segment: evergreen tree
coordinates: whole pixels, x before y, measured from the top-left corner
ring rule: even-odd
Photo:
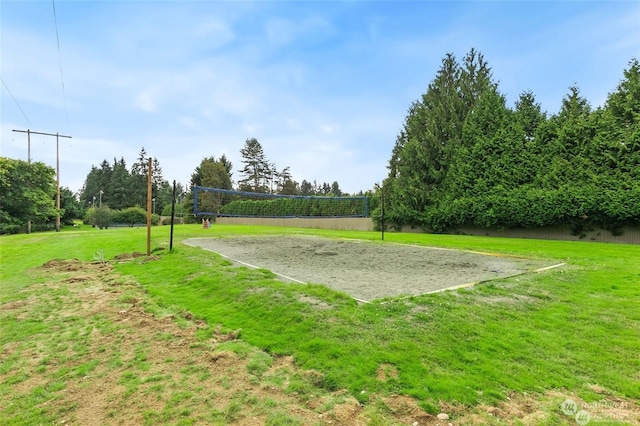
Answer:
[[[536,102],[534,94],[530,91],[528,91],[521,94],[515,104],[515,119],[523,132],[523,139],[527,141],[531,141],[535,139],[535,134],[540,124],[546,120],[546,114],[542,112],[540,104]]]
[[[225,189],[232,189],[233,187],[233,172],[232,174],[233,167],[232,162],[228,160],[224,154],[217,161],[223,166],[229,181],[229,188],[225,187]]]
[[[617,174],[626,175],[640,182],[640,63],[636,58],[629,62],[629,68],[624,71],[623,78],[615,91],[609,94],[605,107],[604,113],[608,122],[602,134],[608,141],[606,149],[610,156],[616,159]]]
[[[243,178],[239,180],[239,190],[263,193],[267,193],[269,188],[266,182],[270,181],[272,166],[266,159],[262,146],[254,137],[246,140],[244,147],[240,151],[242,158],[243,168],[240,172]]]
[[[548,154],[554,156],[550,159],[551,169],[550,173],[555,177],[555,186],[572,185],[576,182],[583,182],[590,179],[593,174],[594,167],[587,153],[595,132],[590,120],[591,108],[587,100],[580,95],[579,89],[575,86],[571,86],[568,95],[563,98],[562,106],[560,112],[552,118],[556,126],[557,132],[555,140],[549,147]]]
[[[98,197],[100,189],[100,184],[99,179],[100,171],[96,166],[92,166],[85,180],[83,187],[81,191],[80,201],[84,207],[88,208],[93,206],[94,202],[98,200]]]
[[[73,219],[81,219],[84,215],[84,210],[82,206],[74,193],[67,187],[61,187],[60,190],[60,206],[63,211],[61,218],[61,223],[65,225],[73,225]]]
[[[149,158],[144,147],[142,147],[138,155],[137,161],[132,165],[131,169],[129,187],[129,202],[130,206],[138,206],[146,208],[147,204],[148,163]]]
[[[293,180],[289,166],[286,166],[279,174],[278,193],[285,195],[297,195],[299,191],[297,182]]]
[[[458,118],[463,121],[469,112],[474,109],[477,102],[485,92],[489,91],[493,92],[497,92],[497,84],[492,81],[492,76],[491,69],[481,53],[472,48],[463,61],[463,65],[460,70],[459,94],[461,101],[461,107]]]
[[[130,181],[131,177],[127,168],[126,162],[122,156],[118,162],[114,157],[113,172],[111,178],[111,183],[108,189],[109,195],[109,206],[116,211],[130,206],[129,193]]]
[[[166,207],[171,205],[173,193],[173,188],[171,184],[167,181],[163,179],[155,191],[154,195],[155,201],[155,213],[159,214],[164,211]]]
[[[191,186],[198,186],[211,187],[225,189],[232,189],[232,176],[231,172],[232,168],[232,163],[228,161],[224,155],[217,159],[213,156],[203,158],[201,162],[194,171],[191,176]]]
[[[413,103],[392,152],[392,157],[389,163],[389,175],[384,184],[391,206],[388,212],[390,219],[400,224],[426,225],[427,221],[426,212],[429,206],[437,204],[443,196],[442,185],[446,178],[452,159],[461,147],[462,141],[462,129],[465,120],[483,93],[495,89],[496,85],[491,82],[491,70],[481,54],[473,49],[465,56],[462,68],[451,53],[446,55],[438,72],[421,99]]]
[[[300,194],[304,196],[309,196],[314,195],[314,189],[312,184],[306,180],[303,179],[303,180],[300,185]]]
[[[166,182],[164,178],[161,166],[157,158],[154,157],[152,161],[152,187],[156,190],[162,185]]]
[[[633,59],[616,90],[610,94],[604,107],[593,110],[576,86],[571,86],[559,112],[547,119],[531,92],[522,93],[511,110],[491,79],[490,70],[480,55],[471,50],[456,74],[456,64],[450,55],[446,57],[436,77],[420,100],[412,104],[389,161],[389,174],[382,188],[389,202],[387,216],[395,225],[416,224],[439,231],[466,225],[502,227],[521,227],[555,225],[569,225],[574,233],[579,234],[595,225],[618,233],[624,224],[640,224],[640,152],[640,63]]]
[[[202,179],[203,178],[202,173],[202,169],[203,165],[207,162],[214,162],[216,161],[214,157],[210,156],[211,157],[206,157],[202,159],[200,164],[196,167],[194,171],[191,175],[191,178],[190,182],[191,186],[203,186]]]
[[[473,114],[468,117],[463,126],[462,146],[458,151],[452,165],[452,170],[447,180],[447,200],[462,196],[475,196],[484,194],[493,189],[497,184],[504,188],[515,184],[514,178],[514,171],[518,166],[518,162],[511,151],[511,114],[506,105],[505,98],[494,90],[483,94],[474,109]]]
[[[102,202],[103,205],[108,205],[110,197],[111,177],[112,179],[113,169],[109,163],[105,158],[100,165],[98,176],[98,183],[99,187],[98,194],[98,202]]]
[[[337,181],[334,181],[331,186],[331,192],[333,195],[338,197],[343,195],[341,190]]]
[[[163,175],[162,168],[157,158],[154,157],[152,161],[152,196],[155,201],[155,212],[161,212],[166,204],[171,202],[172,186],[164,179]]]
[[[201,162],[194,171],[191,176],[191,186],[197,186],[225,189],[232,189],[232,183],[231,176],[232,164],[224,155],[217,159],[213,156],[203,158]],[[199,197],[199,207],[201,211],[217,212],[224,205],[225,199],[221,194],[216,194],[208,192],[202,192]],[[191,193],[188,203],[193,203],[193,196]]]
[[[528,91],[521,94],[515,104],[515,110],[512,116],[513,122],[514,132],[513,136],[522,149],[518,173],[520,181],[533,184],[543,167],[540,161],[541,154],[543,149],[537,138],[538,130],[547,120],[546,114],[541,109],[540,104],[536,102],[534,94]]]

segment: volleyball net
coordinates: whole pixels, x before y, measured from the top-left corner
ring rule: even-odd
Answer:
[[[369,214],[369,205],[367,196],[351,196],[347,197],[286,195],[249,192],[198,186],[193,186],[194,203],[193,210],[195,216],[246,217],[284,218],[304,217],[309,218],[367,217]]]

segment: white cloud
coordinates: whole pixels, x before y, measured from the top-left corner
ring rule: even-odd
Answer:
[[[134,101],[134,105],[138,108],[145,112],[155,112],[157,109],[161,99],[163,92],[158,86],[151,86],[153,87],[148,87],[139,92],[135,97]]]
[[[192,32],[194,36],[206,42],[208,48],[212,49],[219,48],[228,44],[235,39],[235,35],[231,28],[225,23],[211,16],[206,16],[194,26]]]
[[[628,3],[601,4],[583,3],[453,3],[411,2],[398,7],[391,3],[292,4],[285,2],[63,2],[58,13],[69,120],[67,124],[60,84],[59,61],[48,9],[40,14],[49,21],[27,20],[23,8],[42,9],[47,5],[36,2],[3,2],[2,31],[2,74],[37,130],[67,132],[75,137],[64,148],[63,185],[80,185],[92,164],[122,156],[131,164],[142,146],[160,161],[167,179],[186,183],[202,157],[226,155],[235,165],[234,179],[238,179],[239,151],[247,138],[256,137],[263,145],[267,157],[281,169],[289,165],[296,181],[338,182],[348,192],[369,189],[386,175],[386,164],[410,103],[424,93],[446,52],[454,52],[459,60],[472,46],[482,51],[511,101],[521,92],[530,88],[546,109],[554,113],[569,85],[576,81],[592,104],[597,104],[617,83],[633,51],[640,57],[640,6]],[[28,125],[3,87],[1,124],[2,154],[26,157],[26,143],[9,130]]]
[[[309,39],[323,39],[334,33],[331,26],[325,19],[319,16],[313,16],[297,21],[281,18],[280,17],[268,19],[265,25],[265,31],[267,39],[270,45],[274,47],[282,47],[293,43],[302,39],[309,41]]]

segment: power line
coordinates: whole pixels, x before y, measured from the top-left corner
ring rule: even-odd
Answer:
[[[56,36],[57,45],[59,60],[60,69],[61,81],[65,111],[65,115],[67,126],[69,125],[68,118],[68,113],[66,99],[65,85],[64,82],[62,64],[60,46],[57,19],[55,4],[55,0],[52,0],[53,11]]]
[[[32,126],[32,125],[29,119],[14,96],[2,77],[0,77],[0,79],[8,92],[19,109],[23,115],[25,119],[26,119],[30,126]]]

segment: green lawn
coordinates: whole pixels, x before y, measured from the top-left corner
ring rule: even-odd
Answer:
[[[212,235],[283,234],[291,233],[320,235],[335,238],[380,239],[379,233],[214,225],[209,231],[197,225],[179,225],[174,230],[174,250],[169,253],[169,227],[155,227],[152,231],[152,248],[159,259],[152,262],[129,262],[114,265],[118,271],[138,282],[153,299],[157,309],[177,312],[186,311],[227,331],[241,329],[241,340],[272,355],[291,354],[299,366],[323,373],[322,387],[331,390],[344,388],[365,404],[372,394],[405,394],[417,398],[426,410],[437,413],[439,401],[471,406],[498,403],[513,392],[542,394],[550,390],[562,390],[579,396],[585,401],[597,401],[603,396],[593,390],[595,385],[611,396],[640,400],[640,246],[579,242],[528,240],[463,236],[385,233],[385,243],[406,243],[520,255],[567,263],[563,268],[485,283],[469,289],[361,305],[342,294],[318,285],[285,284],[277,281],[269,271],[236,267],[217,255],[181,244],[183,238]],[[28,271],[54,258],[109,259],[121,253],[146,252],[146,228],[99,230],[84,228],[79,230],[1,237],[0,304],[24,298],[21,290],[37,284]],[[37,320],[18,332],[8,316],[2,316],[0,345],[37,336],[43,329]],[[301,300],[302,294],[323,301],[330,307],[321,309]],[[381,367],[392,371],[386,381],[376,377]],[[211,327],[200,331],[201,340],[211,338]],[[563,416],[559,410],[550,417],[562,422]],[[9,371],[12,365],[5,363],[3,369]]]

